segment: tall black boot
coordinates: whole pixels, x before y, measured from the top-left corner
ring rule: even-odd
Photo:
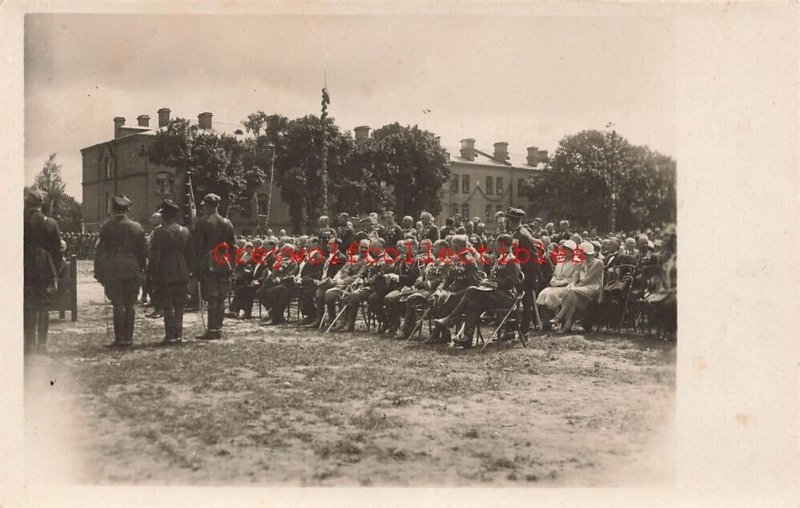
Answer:
[[[174,308],[170,305],[165,305],[163,311],[163,315],[164,327],[165,331],[164,342],[170,341],[176,338],[175,331],[175,325],[174,327],[175,317]]]
[[[183,335],[182,330],[183,315],[184,311],[183,304],[179,304],[174,308],[173,331],[173,339],[181,339]]]
[[[116,343],[120,343],[124,342],[125,338],[125,308],[121,305],[115,305],[111,308],[113,308],[114,341]]]
[[[132,303],[125,306],[125,319],[124,323],[125,327],[125,341],[129,344],[133,344],[133,338],[135,323],[135,308]]]
[[[315,301],[316,316],[314,321],[308,326],[311,328],[319,328],[324,317],[325,313],[325,303],[324,298],[316,298]]]
[[[49,311],[47,307],[36,308],[37,316],[37,332],[38,346],[39,350],[43,351],[46,349],[49,327]]]

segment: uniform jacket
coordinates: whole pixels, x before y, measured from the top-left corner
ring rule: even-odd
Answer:
[[[145,233],[141,225],[130,219],[124,214],[118,214],[103,224],[100,233],[95,258],[95,278],[101,282],[140,277],[147,261],[147,249]]]
[[[166,226],[159,227],[154,230],[151,237],[149,263],[151,276],[156,284],[185,283],[189,281],[190,249],[190,237],[188,229],[176,223]]]
[[[439,228],[434,224],[432,223],[427,226],[423,226],[422,232],[421,233],[420,240],[425,239],[430,239],[433,243],[441,238]]]
[[[448,272],[442,288],[451,292],[458,292],[479,284],[480,280],[479,270],[476,262],[470,258],[470,261],[459,259],[454,261],[453,265]]]
[[[518,264],[525,276],[524,285],[525,288],[535,288],[540,289],[543,285],[543,277],[541,271],[542,265],[536,262],[538,255],[538,250],[534,241],[533,237],[528,229],[523,226],[519,226],[512,234],[512,238],[521,252],[528,251],[530,258],[526,260],[524,264]]]
[[[520,270],[519,265],[513,255],[499,256],[495,261],[490,271],[488,278],[480,284],[495,288],[501,291],[505,291],[514,294],[519,283],[519,278]]]
[[[60,244],[61,240],[58,226],[55,220],[45,216],[41,210],[31,210],[26,213],[24,225],[23,267],[24,271],[24,285],[48,285],[63,267],[63,255]],[[46,258],[45,254],[52,260],[52,267]],[[40,259],[45,262],[36,262]]]
[[[193,247],[197,274],[212,272],[229,273],[232,268],[213,262],[212,253],[216,246],[223,243],[228,243],[231,263],[235,263],[235,239],[233,226],[231,222],[217,213],[198,218],[195,225]]]

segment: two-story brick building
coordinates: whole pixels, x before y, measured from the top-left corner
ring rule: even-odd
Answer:
[[[163,108],[158,111],[158,127],[151,127],[149,115],[138,115],[136,127],[125,125],[126,119],[122,117],[114,117],[114,138],[82,149],[82,171],[84,227],[86,231],[96,231],[109,216],[109,197],[118,194],[124,194],[133,200],[130,216],[147,227],[150,216],[162,200],[168,198],[183,206],[185,201],[184,195],[185,175],[173,167],[155,164],[149,161],[148,153],[150,145],[155,141],[157,133],[169,123],[171,110]],[[240,124],[214,124],[212,112],[198,114],[197,121],[192,124],[197,129],[237,136],[246,136]],[[289,228],[288,208],[279,196],[279,189],[275,188],[272,194],[273,203],[270,209],[269,226],[276,229]],[[237,231],[247,234],[256,232],[258,220],[252,208],[243,212],[232,211],[230,219],[237,225]],[[269,188],[267,184],[256,192],[263,226],[268,203]],[[196,196],[198,202],[203,196]]]

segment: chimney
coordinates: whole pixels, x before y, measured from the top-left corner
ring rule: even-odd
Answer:
[[[208,112],[205,112],[198,115],[198,124],[199,128],[204,130],[212,128],[212,113]]]
[[[527,164],[530,166],[536,166],[538,162],[538,147],[534,146],[527,148]]]
[[[141,115],[137,117],[138,125],[138,126],[143,127],[149,127],[149,123],[150,117],[147,115]]]
[[[548,151],[546,150],[539,150],[538,153],[538,158],[539,162],[546,162],[548,158]]]
[[[123,117],[115,117],[113,121],[114,121],[114,138],[116,138],[120,137],[122,127],[124,126],[125,122],[125,118]]]
[[[473,161],[475,158],[475,149],[474,145],[476,140],[472,138],[461,139],[461,146],[460,153],[462,157],[468,160]]]
[[[366,126],[360,126],[354,128],[355,138],[356,142],[361,143],[365,142],[369,137],[370,127]]]
[[[503,162],[506,162],[508,159],[508,142],[498,142],[494,144],[494,158]]]
[[[164,127],[169,124],[170,120],[170,112],[171,112],[169,108],[162,108],[158,110],[158,124],[159,128]]]

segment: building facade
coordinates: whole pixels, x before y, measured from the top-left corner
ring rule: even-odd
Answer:
[[[129,216],[149,228],[149,218],[163,199],[173,199],[182,209],[185,204],[185,175],[174,167],[154,164],[148,158],[149,149],[159,131],[169,124],[171,111],[167,108],[158,110],[158,126],[150,126],[150,117],[146,115],[137,116],[137,126],[127,126],[123,117],[114,117],[114,135],[112,139],[82,149],[82,175],[84,231],[97,231],[109,215],[109,200],[112,195],[125,194],[133,201]],[[272,188],[272,203],[269,207],[269,183],[257,191],[259,218],[255,213],[255,205],[241,211],[231,211],[230,217],[239,232],[246,234],[254,234],[259,226],[272,228],[276,231],[282,228],[289,229],[288,206],[281,200],[279,187]],[[200,113],[192,125],[201,130],[240,136],[245,135],[241,127],[234,124],[214,125],[212,112]],[[270,208],[269,224],[265,224],[267,207]],[[194,196],[199,203],[203,196]]]

